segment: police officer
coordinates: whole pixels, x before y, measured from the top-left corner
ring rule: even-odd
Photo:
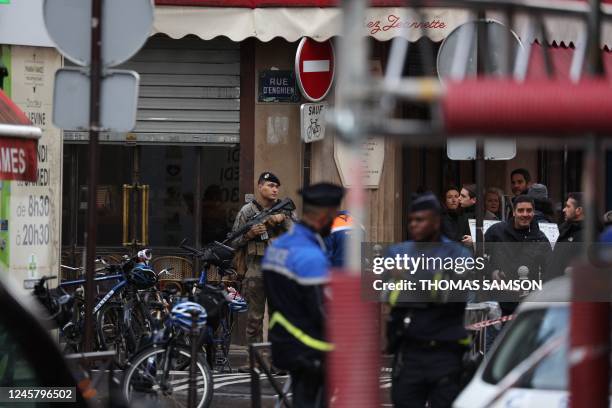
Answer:
[[[246,335],[249,344],[263,342],[263,324],[266,300],[261,269],[261,262],[266,248],[272,239],[287,231],[292,223],[292,214],[276,214],[269,217],[266,223],[256,224],[245,234],[232,242],[232,246],[237,249],[237,263],[245,264],[246,270],[243,285],[244,296],[248,303]],[[233,228],[233,232],[239,229],[260,212],[271,207],[277,203],[279,190],[281,183],[278,177],[267,170],[259,175],[256,199],[243,206],[237,216]],[[250,372],[249,364],[239,367],[239,372]]]
[[[389,297],[392,308],[387,329],[389,352],[395,354],[393,368],[391,397],[395,407],[441,408],[450,406],[460,391],[460,382],[463,365],[463,358],[470,340],[464,327],[465,296],[458,292],[454,298],[443,300],[444,296],[438,292],[423,291],[423,293],[407,295],[417,297],[412,299],[401,298],[406,292],[392,292]],[[391,247],[388,256],[393,257],[407,255],[414,258],[423,257],[434,259],[441,258],[445,263],[448,259],[471,258],[470,250],[441,234],[441,219],[442,209],[437,199],[432,193],[428,192],[414,198],[411,204],[409,219],[409,230],[412,240]],[[451,280],[456,277],[454,271],[444,272],[434,269],[440,266],[431,266],[415,271],[404,271],[401,278],[418,280],[422,279],[435,280],[441,276]]]
[[[270,325],[269,338],[272,344],[272,361],[278,368],[288,370],[291,376],[294,408],[327,406],[324,388],[325,378],[323,369],[325,353],[332,349],[332,345],[325,341],[324,329],[325,315],[323,308],[323,289],[329,278],[329,264],[323,239],[331,232],[331,227],[344,193],[343,188],[329,183],[317,183],[299,191],[303,198],[303,216],[300,222],[296,223],[289,232],[279,237],[267,250],[262,265],[265,286],[269,304],[270,316]]]

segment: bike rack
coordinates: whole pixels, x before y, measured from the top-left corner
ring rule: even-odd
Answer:
[[[293,407],[288,399],[288,394],[276,380],[272,375],[271,368],[262,358],[261,351],[265,349],[270,349],[272,343],[266,342],[268,343],[255,343],[249,345],[249,362],[251,377],[251,408],[262,408],[261,395],[260,370],[263,370],[264,373],[277,394],[277,396],[280,400],[280,404],[283,405],[287,408]]]

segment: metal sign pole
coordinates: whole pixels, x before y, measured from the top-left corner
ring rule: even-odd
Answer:
[[[476,141],[476,156],[475,160],[476,172],[476,214],[476,237],[475,256],[480,258],[484,256],[484,226],[483,228],[485,197],[484,191],[485,175],[484,141],[479,137]],[[477,21],[482,21],[482,24],[477,24],[477,31],[476,35],[477,41],[477,75],[486,75],[489,71],[489,63],[488,58],[489,46],[486,19],[486,14],[483,10],[479,10],[477,14]]]
[[[96,204],[99,154],[98,145],[100,120],[101,57],[102,31],[101,27],[102,11],[102,0],[92,0],[91,29],[91,56],[90,79],[90,112],[89,147],[89,169],[88,202],[86,250],[85,323],[84,352],[93,351],[93,342],[94,338],[93,323],[95,262],[97,234],[97,223]]]

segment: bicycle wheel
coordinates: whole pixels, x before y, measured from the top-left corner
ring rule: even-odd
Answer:
[[[188,397],[189,375],[191,356],[190,350],[183,346],[175,346],[172,350],[172,354],[169,358],[169,365],[168,376],[164,375],[163,365],[169,348],[154,346],[144,350],[133,358],[125,372],[121,388],[124,396],[129,403],[131,407],[187,407]],[[201,408],[209,407],[213,397],[213,382],[210,370],[203,355],[198,353],[197,360],[197,382],[196,407]]]
[[[115,360],[120,367],[124,367],[128,359],[128,351],[127,338],[122,334],[123,321],[123,312],[122,307],[118,304],[107,304],[98,312],[97,316],[96,327],[101,350],[114,350],[116,353]]]

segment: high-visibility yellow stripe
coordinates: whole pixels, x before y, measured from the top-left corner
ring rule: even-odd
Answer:
[[[274,327],[276,323],[280,324],[285,330],[305,345],[316,350],[327,352],[331,351],[335,348],[333,344],[320,340],[314,338],[305,333],[286,319],[280,312],[277,311],[273,313],[269,326],[271,330]]]
[[[468,346],[471,344],[471,337],[467,336],[469,337],[467,337],[463,339],[458,340],[459,345]]]
[[[397,289],[396,289],[390,293],[389,298],[389,304],[393,307],[397,303],[401,290]]]

